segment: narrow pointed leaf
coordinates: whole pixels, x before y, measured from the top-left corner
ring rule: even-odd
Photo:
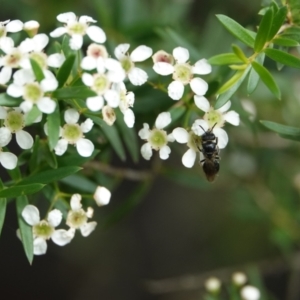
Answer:
[[[251,68],[248,80],[247,89],[248,94],[250,94],[254,92],[259,82],[260,77],[259,76],[257,72],[252,68]],[[257,56],[256,60],[259,64],[263,65],[264,59],[266,54],[262,53]]]
[[[252,48],[254,47],[254,41],[253,37],[249,34],[245,28],[238,23],[232,19],[224,15],[217,15],[218,20],[219,20],[226,29],[233,35],[241,41],[247,45]]]
[[[37,137],[36,135],[34,144],[33,146],[32,153],[29,160],[29,169],[31,173],[38,167],[39,163],[38,159],[40,146],[40,140],[38,135]]]
[[[215,109],[217,109],[221,107],[228,102],[230,98],[237,90],[243,82],[248,74],[250,70],[251,67],[249,65],[248,68],[242,72],[242,71],[238,71],[243,73],[242,74],[242,76],[239,76],[238,80],[225,92],[218,97],[215,105]]]
[[[5,93],[1,93],[0,96],[0,106],[14,107],[18,107],[22,102],[24,100],[20,97],[21,98],[14,98],[10,96]]]
[[[39,64],[33,59],[30,59],[31,66],[37,81],[40,82],[45,78],[43,71]]]
[[[267,48],[269,49],[265,49],[264,51],[268,57],[284,65],[296,68],[300,68],[300,59],[292,55],[280,50]]]
[[[266,12],[262,18],[262,19],[260,23],[255,41],[254,48],[254,49],[256,52],[260,52],[264,47],[265,44],[268,40],[270,30],[272,23],[273,15],[273,11],[274,10],[270,9],[266,11]]]
[[[299,46],[299,42],[296,40],[289,38],[282,37],[278,37],[274,39],[273,40],[272,42],[277,45],[287,47],[294,47]]]
[[[72,154],[67,156],[63,156],[57,157],[57,162],[60,167],[66,166],[70,166],[74,165],[74,161],[77,164],[75,165],[80,166],[89,161],[93,160],[100,151],[98,150],[94,150],[93,154],[89,157],[83,157],[78,154]]]
[[[236,56],[240,58],[240,60],[244,62],[244,63],[248,63],[248,59],[241,48],[238,46],[234,44],[232,46],[233,51],[236,55]]]
[[[57,78],[59,85],[59,87],[62,87],[64,85],[68,78],[72,70],[76,57],[75,55],[70,55],[64,62],[60,68],[57,74]]]
[[[177,122],[185,113],[187,109],[185,108],[187,107],[180,106],[178,107],[176,106],[169,109],[169,113],[170,111],[172,121],[171,122],[168,126],[169,126]]]
[[[278,32],[280,28],[283,24],[286,18],[287,13],[288,11],[286,6],[283,6],[277,11],[273,18],[273,19],[269,33],[268,37],[268,41],[270,41]]]
[[[33,236],[32,227],[24,221],[24,220],[21,214],[25,206],[28,205],[28,200],[26,196],[19,196],[16,201],[16,206],[18,221],[19,228],[20,230],[21,240],[27,258],[30,264],[32,264],[33,258]]]
[[[208,59],[208,62],[213,65],[224,65],[231,64],[240,63],[242,62],[240,58],[238,57],[233,53],[223,53],[225,54],[220,54],[212,57]]]
[[[34,123],[34,122],[41,114],[41,112],[35,104],[30,111],[26,114],[25,121],[25,125],[28,126]]]
[[[276,83],[271,74],[265,67],[258,63],[254,61],[253,60],[252,65],[255,71],[259,74],[260,78],[272,93],[279,99],[281,98],[281,93],[279,88]]]
[[[239,79],[243,76],[244,72],[244,70],[240,70],[242,71],[237,71],[226,83],[221,86],[217,92],[219,94],[221,94],[227,91],[228,90],[237,83]]]
[[[300,128],[293,127],[285,125],[284,125],[274,122],[262,120],[260,122],[266,127],[271,130],[283,135],[296,137],[300,137]]]
[[[55,90],[52,95],[55,97],[55,98],[64,100],[65,99],[70,99],[74,98],[79,99],[84,99],[88,97],[92,97],[98,95],[88,87],[86,86],[73,86],[71,87],[67,87]]]
[[[0,191],[0,198],[15,198],[24,195],[28,195],[33,194],[37,192],[43,188],[44,186],[43,184],[35,183],[34,184],[22,185],[17,185],[9,187]]]
[[[52,151],[57,144],[59,138],[60,128],[60,116],[59,105],[56,105],[55,111],[51,114],[47,115],[47,123],[48,137],[50,149]]]

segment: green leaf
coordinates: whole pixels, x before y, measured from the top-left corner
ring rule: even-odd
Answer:
[[[76,55],[76,51],[71,49],[69,45],[70,43],[70,36],[68,35],[64,35],[62,43],[62,50],[66,58],[71,55]]]
[[[125,161],[126,157],[124,148],[119,134],[116,128],[117,127],[107,125],[102,119],[91,114],[85,114],[94,121],[94,123],[98,124],[104,133],[113,148],[119,157],[122,161]]]
[[[258,63],[254,61],[253,60],[252,65],[254,69],[259,75],[261,79],[264,83],[275,96],[279,99],[281,99],[281,93],[279,88],[276,83],[271,74],[265,67]]]
[[[272,42],[277,45],[281,46],[290,47],[294,47],[299,46],[299,42],[296,40],[290,38],[282,37],[278,37],[274,39],[273,40]]]
[[[228,102],[230,98],[237,90],[245,79],[249,72],[251,67],[249,65],[246,70],[244,70],[243,74],[238,79],[232,87],[218,97],[215,105],[215,109],[217,109],[221,107]],[[240,70],[239,72],[241,72]]]
[[[33,194],[37,192],[43,188],[44,186],[43,184],[35,183],[37,184],[21,185],[15,185],[4,189],[0,191],[0,198],[15,198],[24,195],[28,195]]]
[[[283,135],[287,136],[296,137],[300,137],[300,128],[292,127],[269,121],[261,120],[260,122],[266,127],[271,130]]]
[[[76,57],[76,55],[71,55],[67,57],[62,66],[60,68],[57,74],[57,78],[59,85],[59,87],[62,87],[64,85],[68,78],[72,70]]]
[[[33,235],[32,228],[30,225],[25,222],[21,214],[25,206],[28,205],[28,200],[26,196],[19,196],[16,201],[16,207],[18,220],[18,224],[19,226],[21,239],[26,256],[30,264],[32,264],[33,258]]]
[[[6,212],[6,208],[7,202],[6,198],[0,198],[0,236],[1,234],[5,218]],[[2,181],[0,177],[0,190],[3,190],[4,186]]]
[[[54,112],[52,113],[47,115],[47,122],[48,138],[50,150],[53,150],[54,148],[57,144],[59,138],[60,126],[60,116],[59,105],[57,104]]]
[[[58,165],[57,164],[57,157],[55,153],[50,148],[49,143],[44,143],[43,146],[43,153],[42,153],[44,158],[50,167],[56,169]]]
[[[254,45],[254,48],[255,52],[259,53],[264,47],[265,43],[267,42],[270,30],[272,23],[273,15],[273,11],[272,9],[268,9],[262,18],[258,30]]]
[[[254,40],[253,38],[248,32],[245,28],[238,23],[232,19],[224,15],[220,15],[220,14],[216,16],[218,19],[229,32],[241,41],[247,45],[252,48],[254,47]]]
[[[240,63],[242,62],[240,58],[238,57],[233,53],[223,53],[225,54],[220,54],[212,57],[208,59],[208,62],[213,65],[224,65],[231,64]]]
[[[180,107],[175,106],[173,107],[172,107],[169,111],[171,115],[171,120],[172,120],[170,124],[168,126],[172,125],[173,124],[179,119],[183,116],[187,109],[185,108],[187,107],[179,106]]]
[[[5,93],[1,93],[0,96],[0,106],[14,107],[18,107],[22,102],[24,100],[20,97],[21,98],[14,98],[10,96]]]
[[[76,189],[84,192],[93,194],[95,191],[97,187],[97,184],[84,176],[82,176],[75,174],[77,175],[72,175],[62,179],[61,182]]]
[[[63,100],[66,99],[70,99],[74,98],[79,99],[96,96],[97,94],[88,87],[86,86],[74,86],[70,87],[67,87],[55,90],[52,94],[55,98]]]
[[[32,153],[29,160],[29,169],[31,173],[37,168],[39,163],[38,159],[40,146],[40,140],[38,135],[37,137],[36,135],[34,144],[33,146]]]
[[[135,163],[137,163],[139,159],[139,146],[138,141],[137,134],[134,128],[128,128],[123,119],[123,115],[119,110],[115,110],[117,116],[116,123],[117,126],[120,131],[121,134],[124,142],[127,148],[132,159]]]
[[[32,59],[30,59],[31,66],[37,81],[40,82],[45,78],[44,74],[42,69],[36,60]]]
[[[253,93],[257,86],[259,82],[260,77],[259,76],[257,72],[252,68],[251,68],[250,72],[247,86],[247,90],[248,94],[249,94]],[[262,53],[257,56],[255,61],[262,65],[263,65],[264,59],[265,59],[265,55],[266,54]]]
[[[274,16],[268,36],[268,41],[270,41],[278,32],[280,28],[283,24],[286,18],[286,16],[288,11],[286,6],[283,6],[278,10]]]
[[[234,44],[232,46],[233,51],[237,57],[239,57],[241,61],[245,62],[243,63],[248,63],[248,59],[241,48],[238,46]]]
[[[25,178],[20,182],[19,181],[18,185],[25,185],[39,183],[46,184],[57,181],[68,176],[77,172],[83,168],[76,166],[69,166],[67,167],[62,167],[57,169],[53,169],[41,172],[35,174]]]
[[[282,51],[276,49],[272,49],[268,48],[269,49],[265,49],[264,51],[268,57],[278,62],[288,66],[296,68],[300,68],[300,59],[292,55]]]
[[[89,157],[83,157],[78,154],[73,154],[66,156],[61,156],[57,158],[58,165],[61,167],[64,166],[70,166],[74,165],[74,162],[76,162],[76,165],[79,166],[83,165],[86,162],[93,160],[96,155],[101,151],[97,150],[94,150],[93,154]]]
[[[25,125],[28,126],[34,123],[35,120],[42,114],[41,112],[36,105],[33,105],[32,109],[26,114],[25,119]]]
[[[225,83],[221,86],[217,92],[219,94],[221,94],[227,91],[228,90],[237,83],[239,79],[243,76],[245,70],[239,70]]]

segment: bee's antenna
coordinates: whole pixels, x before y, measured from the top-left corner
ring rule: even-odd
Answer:
[[[217,124],[217,121],[210,130],[209,132],[212,132],[214,128]],[[200,126],[200,125],[199,124],[199,126]]]
[[[204,132],[205,133],[206,132],[203,127],[199,124],[198,124],[202,129]]]

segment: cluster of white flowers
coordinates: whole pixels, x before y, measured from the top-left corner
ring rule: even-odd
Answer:
[[[33,251],[34,255],[41,255],[46,253],[47,249],[47,240],[51,239],[56,244],[60,246],[64,246],[72,241],[75,235],[76,229],[80,230],[82,236],[87,237],[95,228],[98,223],[94,221],[88,222],[88,219],[92,218],[94,211],[92,207],[88,207],[86,211],[82,208],[81,202],[82,198],[80,194],[75,194],[71,196],[70,205],[70,209],[67,215],[66,224],[70,229],[57,229],[55,228],[61,224],[63,214],[60,210],[54,209],[50,211],[45,219],[41,220],[39,211],[37,207],[33,205],[26,205],[22,212],[22,216],[27,224],[32,225],[33,241]],[[111,195],[110,191],[104,187],[98,186],[94,194],[94,198],[98,206],[105,205],[109,203]],[[22,239],[20,230],[17,230],[17,234],[20,239]]]

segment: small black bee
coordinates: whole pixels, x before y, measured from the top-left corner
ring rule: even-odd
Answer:
[[[219,160],[220,160],[219,153],[219,149],[217,145],[218,141],[218,139],[212,131],[215,126],[217,122],[210,130],[206,131],[204,129],[200,124],[199,126],[203,129],[204,133],[201,138],[202,138],[201,143],[201,148],[197,146],[200,152],[201,151],[204,157],[205,158],[200,161],[201,164],[202,162],[202,167],[207,179],[209,182],[213,182],[215,178],[219,171],[220,167]]]

